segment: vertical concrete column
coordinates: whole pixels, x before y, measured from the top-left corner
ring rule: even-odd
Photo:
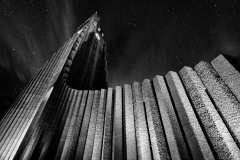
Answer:
[[[112,152],[112,142],[113,124],[113,90],[112,88],[108,88],[107,95],[106,112],[105,116],[104,129],[103,141],[102,152],[102,160],[111,160]]]
[[[144,108],[142,92],[140,83],[136,82],[135,81],[132,85],[133,93],[134,110],[134,114],[136,129],[137,148],[138,150],[138,159],[143,160],[150,159],[148,160],[152,159],[150,145],[149,137],[146,119],[145,116],[145,112]]]
[[[125,158],[128,160],[137,160],[137,145],[135,131],[136,133],[135,129],[134,114],[132,90],[131,85],[129,85],[125,84],[123,90],[123,107],[124,127],[124,131],[125,153]]]
[[[193,159],[200,159],[198,160],[208,159],[206,160],[214,159],[214,157],[209,146],[207,141],[198,121],[191,104],[190,103],[187,96],[180,79],[176,72],[171,71],[165,76],[175,105],[176,110],[179,116],[181,124],[183,128]]]
[[[99,104],[97,120],[95,134],[93,150],[92,157],[93,160],[101,160],[102,146],[103,141],[104,125],[105,114],[106,102],[106,91],[105,89],[101,89],[100,101]]]
[[[164,132],[160,116],[160,114],[155,98],[152,88],[152,85],[150,80],[149,79],[145,79],[142,83],[143,102],[145,103],[145,106],[147,118],[148,128],[150,136],[153,159],[170,159],[168,152],[167,144],[165,139]]]
[[[240,104],[236,98],[225,84],[217,73],[209,63],[205,62],[202,61],[195,66],[195,69],[197,73],[203,82],[207,89],[207,90],[214,101],[215,104],[217,109],[219,110],[221,115],[224,119],[224,121],[229,129],[238,146],[240,147]]]
[[[52,119],[49,119],[49,121],[51,121],[50,125],[48,126],[44,136],[46,140],[45,141],[43,148],[44,151],[45,149],[45,152],[42,152],[42,157],[48,157],[49,159],[49,155],[51,155],[52,150],[50,150],[54,147],[52,147],[53,143],[53,139],[56,137],[58,129],[59,129],[61,120],[63,118],[63,114],[65,110],[65,106],[62,103],[65,101],[63,100],[67,97],[64,97],[65,95],[61,96],[59,96],[59,98],[54,106],[55,106],[55,110],[53,112]],[[81,90],[80,93],[78,93],[76,102],[74,103],[78,103],[80,101],[81,97]]]
[[[85,106],[86,99],[87,95],[87,91],[84,91],[83,96],[79,95],[78,96],[76,103],[74,107],[74,110],[70,124],[66,138],[62,153],[61,158],[62,159],[72,159],[73,155],[73,153],[75,149],[77,142],[78,135],[79,129],[81,124],[80,124],[82,119],[83,113]]]
[[[207,94],[206,89],[197,75],[192,69],[188,67],[184,67],[180,72],[180,76],[181,76],[186,89],[194,105],[194,108],[197,113],[200,120],[213,147],[218,159],[239,159],[240,155],[240,152],[238,147],[234,141],[231,135],[222,120]]]
[[[92,108],[91,114],[90,121],[88,129],[87,140],[86,138],[86,143],[84,151],[83,160],[87,160],[92,158],[93,148],[95,135],[97,119],[98,111],[100,96],[100,91],[96,90],[95,91],[94,98]]]
[[[75,154],[75,150],[76,152],[79,137],[82,124],[85,110],[87,100],[87,96],[89,91],[85,90],[84,91],[84,92],[80,107],[80,108],[77,119],[76,123],[74,127],[74,136],[72,142],[73,140],[72,146],[71,144],[71,148],[69,152],[69,159],[73,159],[73,158]]]
[[[86,141],[88,128],[89,124],[90,117],[92,108],[94,95],[94,91],[92,91],[90,90],[88,95],[86,107],[84,114],[84,116],[82,121],[82,125],[80,129],[80,133],[77,146],[75,157],[75,160],[83,159],[83,155]]]
[[[65,123],[67,119],[70,109],[70,108],[74,94],[75,89],[74,91],[72,88],[69,88],[69,92],[71,92],[65,96],[62,103],[60,100],[59,107],[62,108],[61,112],[57,118],[58,125],[57,123],[56,127],[55,132],[53,136],[54,136],[53,142],[52,143],[50,147],[49,146],[49,151],[51,156],[47,158],[52,159],[54,159],[54,156],[59,156],[57,152],[58,152],[58,147],[61,140],[62,134],[64,129]]]
[[[55,159],[60,159],[61,157],[61,153],[62,155],[64,145],[66,140],[68,131],[70,126],[70,123],[73,117],[76,112],[73,111],[77,111],[75,109],[75,105],[77,102],[78,97],[81,97],[82,93],[82,91],[78,91],[74,89],[73,89],[74,91],[72,99],[68,100],[71,102],[70,107],[65,123],[64,128],[62,132],[60,141],[58,147],[56,154],[56,155]],[[44,150],[42,150],[42,152],[39,157],[41,157],[38,159],[44,159],[45,157]]]
[[[171,101],[167,87],[163,77],[161,76],[156,76],[153,80],[154,88],[156,95],[159,109],[164,128],[165,133],[171,157],[172,160],[190,159],[184,139],[177,119],[176,114],[173,107],[172,101]]]
[[[113,128],[113,138],[112,159],[118,160],[122,160],[123,158],[123,130],[122,125],[123,121],[122,116],[122,87],[118,86],[116,86],[115,95],[114,113]]]
[[[235,95],[239,102],[240,102],[240,74],[229,62],[224,56],[220,54],[220,55],[213,60],[212,59],[211,63],[213,67],[218,73],[222,79],[223,79],[225,83],[230,89],[234,95]]]

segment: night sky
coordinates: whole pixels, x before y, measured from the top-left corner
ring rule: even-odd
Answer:
[[[80,24],[90,17],[93,13],[97,11],[100,17],[107,44],[108,78],[109,86],[112,87],[126,83],[130,84],[134,81],[141,81],[146,78],[152,79],[155,75],[165,75],[169,70],[178,71],[184,66],[188,66],[192,67],[201,60],[205,60],[209,62],[219,54],[224,54],[239,60],[240,58],[240,2],[236,0],[225,1],[217,0],[188,1],[160,0],[153,1],[149,0],[111,0],[107,1],[93,0],[60,0],[56,1],[50,0],[1,0],[0,7],[0,120],[3,115],[21,90],[38,71],[44,64],[72,35]]]

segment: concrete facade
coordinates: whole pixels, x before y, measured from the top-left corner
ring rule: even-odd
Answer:
[[[107,88],[106,44],[99,29],[101,25],[99,15],[95,14],[78,28],[75,33],[44,66],[21,93],[0,123],[0,159],[30,160],[51,159],[58,160],[73,159],[120,160],[125,159],[130,160],[171,159],[175,160],[206,159],[240,159],[240,106],[239,97],[240,90],[239,71],[221,54],[210,63],[201,62],[195,66],[194,70],[189,67],[182,68],[179,73],[171,71],[164,76],[157,76],[152,80],[146,79],[142,82],[136,82],[114,88]]]

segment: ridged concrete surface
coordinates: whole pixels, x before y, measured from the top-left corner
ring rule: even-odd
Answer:
[[[114,90],[113,88],[92,91],[88,90],[83,91],[74,89],[66,85],[66,80],[62,79],[54,88],[48,101],[34,117],[25,137],[23,136],[22,144],[17,145],[17,140],[10,138],[22,136],[22,132],[18,133],[26,122],[22,122],[22,125],[15,127],[14,126],[21,123],[7,116],[15,115],[22,119],[30,113],[32,109],[29,110],[25,108],[17,107],[20,111],[14,114],[14,107],[10,109],[1,124],[4,128],[0,128],[3,132],[1,135],[1,158],[4,159],[76,159],[127,159],[131,160],[140,159],[172,159],[176,160],[185,159],[239,159],[240,155],[238,144],[238,109],[239,102],[227,84],[227,79],[222,79],[209,63],[201,62],[195,68],[197,72],[189,67],[185,67],[179,71],[179,75],[175,72],[169,72],[165,77],[161,76],[157,76],[152,80],[146,79],[141,83],[135,82],[131,85],[117,86]],[[7,121],[12,119],[14,124],[7,124]]]
[[[17,160],[21,159],[28,160],[53,159],[57,160],[74,159],[120,160],[125,159],[131,160],[170,159],[176,160],[185,159],[240,159],[240,105],[239,101],[240,85],[240,73],[221,54],[210,63],[201,62],[195,66],[196,73],[191,67],[185,67],[179,71],[179,75],[175,72],[170,72],[165,76],[157,76],[152,80],[146,79],[142,82],[135,82],[129,85],[118,86],[114,89],[110,88],[106,89],[106,44],[99,32],[100,40],[95,37],[99,26],[99,16],[95,15],[88,19],[59,51],[50,59],[22,92],[0,123],[0,159]],[[88,90],[82,90],[85,86]],[[48,92],[50,96],[46,96]]]
[[[194,71],[190,68],[185,67],[185,68],[181,70],[181,76],[182,78],[187,91],[194,105],[194,108],[206,133],[211,145],[212,145],[213,149],[216,154],[216,158],[221,159],[238,159],[240,155],[239,149],[233,139],[226,126],[214,106],[207,93],[206,94],[206,89],[202,83],[200,79]]]
[[[231,91],[220,77],[219,75],[209,63],[202,61],[195,66],[195,69],[197,73],[206,87],[209,94],[214,101],[217,109],[220,111],[220,115],[223,117],[230,132],[235,139],[239,147],[240,147],[240,103],[236,98]]]
[[[240,74],[223,55],[220,55],[215,58],[215,59],[211,61],[211,63],[213,67],[218,73],[220,76],[224,81],[229,88],[236,97],[240,103]]]
[[[178,115],[185,135],[192,155],[192,158],[195,159],[203,160],[203,159],[207,160],[214,159],[214,157],[211,151],[207,141],[202,130],[195,114],[188,98],[185,91],[180,79],[176,72],[171,71],[166,75],[166,79],[172,95],[176,110]]]

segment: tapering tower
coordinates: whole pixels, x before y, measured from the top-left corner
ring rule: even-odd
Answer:
[[[37,157],[44,159],[50,156],[54,157],[56,153],[62,151],[61,145],[62,139],[61,135],[65,127],[62,123],[66,123],[69,114],[75,114],[76,110],[72,111],[70,106],[75,105],[85,93],[81,89],[98,89],[107,87],[106,77],[107,73],[106,68],[106,44],[103,37],[99,16],[95,13],[77,29],[76,33],[53,56],[44,66],[31,81],[26,88],[22,91],[17,99],[0,123],[0,159],[27,159]],[[58,138],[53,141],[53,137],[57,137]],[[57,148],[55,149],[50,149],[48,148]]]

